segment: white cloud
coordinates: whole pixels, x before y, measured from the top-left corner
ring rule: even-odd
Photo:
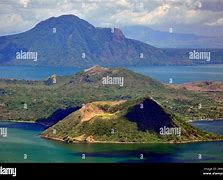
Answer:
[[[221,18],[213,22],[206,23],[206,25],[213,26],[223,26],[223,18]]]
[[[27,30],[33,27],[33,25],[52,16],[58,16],[64,14],[74,14],[92,23],[96,26],[113,26],[117,27],[121,26],[137,24],[148,25],[163,25],[171,27],[174,25],[182,25],[180,24],[188,25],[199,24],[203,25],[206,24],[214,26],[215,25],[223,25],[222,22],[223,11],[217,6],[221,2],[218,0],[214,0],[212,5],[206,0],[132,0],[84,0],[86,1],[78,0],[48,0],[50,1],[42,0],[0,0],[0,34],[8,34]],[[202,6],[198,7],[200,1]]]
[[[4,34],[8,34],[8,32],[10,32],[14,33],[20,31],[24,31],[30,27],[30,23],[24,22],[24,21],[20,15],[18,14],[14,14],[15,13],[11,14],[5,14],[1,16],[0,21],[0,26],[5,28],[1,28],[1,33]]]
[[[29,0],[19,0],[19,3],[23,5],[24,8],[26,8],[29,2]]]

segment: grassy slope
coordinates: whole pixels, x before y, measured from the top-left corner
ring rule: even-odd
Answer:
[[[43,81],[30,81],[8,80],[0,80],[0,119],[11,120],[21,120],[32,121],[49,116],[58,109],[64,109],[69,107],[80,106],[84,103],[92,102],[98,100],[127,100],[147,96],[152,97],[164,107],[170,110],[185,120],[203,118],[210,118],[214,119],[223,117],[223,103],[215,100],[204,93],[200,92],[195,92],[174,88],[170,86],[164,85],[148,77],[123,69],[115,69],[103,70],[95,68],[97,69],[86,72],[81,72],[73,76],[57,77],[57,84],[51,85]],[[102,77],[107,75],[112,76],[120,76],[124,77],[124,86],[122,87],[117,85],[107,86],[103,86],[101,82]],[[28,104],[28,109],[24,109],[24,103]],[[202,108],[198,109],[199,103],[202,103]]]
[[[160,135],[152,129],[148,129],[145,131],[140,130],[136,122],[132,122],[127,118],[126,114],[130,113],[133,109],[135,107],[139,108],[140,103],[145,103],[145,101],[154,101],[148,98],[139,98],[134,100],[130,100],[117,105],[111,105],[111,103],[99,102],[88,103],[85,107],[73,113],[68,116],[63,120],[51,127],[46,130],[42,135],[43,137],[48,138],[59,139],[68,142],[89,142],[88,138],[90,137],[93,138],[93,142],[135,142],[139,143],[158,142],[184,142],[191,141],[212,140],[221,139],[222,137],[212,134],[204,132],[193,127],[188,124],[180,118],[164,108],[163,108],[157,104],[159,108],[164,110],[171,119],[171,127],[182,127],[182,133],[181,137],[172,135],[164,136]],[[159,113],[156,113],[153,119],[159,126]],[[86,114],[91,114],[93,111],[95,114],[86,120]],[[147,115],[146,120],[151,122],[151,119],[147,116],[154,116],[153,114]],[[151,105],[145,108],[145,112],[150,110],[148,109],[153,107]],[[163,127],[161,123],[159,127]]]

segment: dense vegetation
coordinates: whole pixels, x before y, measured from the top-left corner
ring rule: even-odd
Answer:
[[[57,83],[53,84],[50,79],[47,81],[35,81],[13,80],[0,80],[0,119],[7,120],[17,120],[34,121],[51,116],[54,112],[60,109],[67,109],[73,107],[80,107],[85,103],[101,100],[127,100],[142,97],[151,97],[164,107],[187,120],[192,119],[206,119],[208,118],[215,119],[223,117],[223,101],[217,101],[212,97],[202,92],[194,92],[167,85],[164,85],[157,81],[145,76],[120,68],[112,69],[108,69],[97,67],[95,67],[88,71],[78,73],[72,76],[57,77]],[[120,87],[119,85],[102,85],[102,77],[107,75],[117,77],[124,77],[124,86]],[[202,104],[202,108],[198,108],[200,103]],[[24,104],[27,104],[27,108],[24,108]],[[222,97],[222,93],[218,95]]]
[[[118,104],[113,104],[110,102],[95,102],[86,104],[85,107],[71,114],[64,119],[42,133],[42,137],[60,140],[67,142],[135,142],[139,143],[148,142],[186,142],[190,141],[213,140],[222,139],[222,137],[199,130],[191,126],[180,118],[167,110],[164,109],[153,100],[149,98],[138,98],[138,99],[121,102]],[[159,130],[163,126],[172,127],[181,127],[181,135],[179,136],[175,134],[167,135],[160,135]],[[144,104],[143,109],[140,108],[140,104]]]

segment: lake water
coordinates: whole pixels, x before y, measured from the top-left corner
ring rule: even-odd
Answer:
[[[73,68],[65,67],[67,68],[59,67],[32,67],[14,66],[0,66],[0,78],[12,78],[16,79],[35,80],[42,80],[46,79],[50,76],[54,74],[59,75],[71,75],[76,73],[80,71],[82,69],[77,68]]]
[[[153,78],[165,83],[168,83],[171,78],[174,84],[183,83],[195,81],[223,81],[223,65],[202,65],[198,66],[161,66],[139,67],[126,67],[131,70]],[[79,68],[51,67],[25,67],[5,66],[0,66],[0,78],[13,78],[17,79],[40,80],[45,79],[53,74],[60,75],[71,75],[83,70]]]
[[[149,76],[160,81],[164,83],[169,83],[169,80],[172,79],[172,82],[175,84],[185,83],[189,82],[200,81],[223,81],[223,65],[201,65],[199,66],[166,66],[142,67],[130,67],[129,69],[144,75]]]
[[[52,162],[77,163],[86,163],[84,162],[97,163],[101,162],[108,163],[113,162],[120,163],[118,162],[137,163],[143,162],[158,163],[176,163],[180,162],[185,163],[223,162],[223,141],[219,142],[205,142],[182,144],[69,144],[40,138],[40,134],[44,129],[43,127],[37,124],[8,122],[0,122],[0,127],[7,127],[8,131],[8,136],[4,138],[0,136],[0,162],[43,162],[41,163]],[[200,128],[223,134],[223,121],[214,121],[210,122],[194,122],[193,125]],[[83,154],[85,154],[86,159],[82,159]],[[143,154],[144,159],[140,159],[141,154]],[[200,153],[202,158],[203,159],[198,159]],[[24,153],[27,158],[28,159],[24,159]]]

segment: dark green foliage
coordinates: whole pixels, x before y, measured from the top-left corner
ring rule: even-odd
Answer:
[[[96,106],[101,109],[105,113],[98,114],[94,111],[91,113],[95,113],[95,116],[90,119],[82,121],[80,117],[80,121],[77,121],[81,114],[80,110],[71,114],[63,120],[52,127],[43,132],[43,137],[47,137],[58,138],[66,139],[66,142],[71,142],[76,141],[83,142],[88,141],[87,137],[92,137],[94,140],[94,142],[129,142],[145,143],[152,142],[186,142],[190,141],[213,140],[217,140],[222,139],[222,137],[209,133],[205,132],[193,127],[187,123],[180,117],[176,115],[171,111],[158,105],[154,100],[147,98],[137,98],[139,99],[132,100],[122,103],[118,105],[111,105],[108,101],[106,105],[104,102],[98,103],[89,103],[87,107]],[[181,128],[181,136],[173,135],[160,135],[159,128],[164,127],[164,126],[171,127],[176,127]],[[145,104],[144,109],[145,112],[141,113],[146,115],[146,117],[136,116],[134,117],[134,121],[132,121],[132,116],[129,116],[129,114],[138,114],[135,112],[135,108],[138,108],[141,103]],[[52,129],[56,129],[59,130],[58,134],[52,134]],[[162,119],[164,122],[160,120],[163,116],[164,114],[167,118]],[[85,109],[84,112],[90,112],[90,109]],[[143,124],[143,129],[138,127],[142,127]]]
[[[142,97],[151,97],[164,107],[185,118],[185,120],[193,119],[208,118],[214,119],[223,117],[223,104],[202,93],[198,93],[169,87],[158,82],[148,77],[123,69],[113,69],[105,70],[95,68],[93,75],[89,72],[80,72],[73,76],[57,77],[57,83],[53,85],[48,85],[43,81],[6,80],[0,80],[0,87],[1,91],[0,102],[0,119],[11,120],[18,120],[35,121],[39,119],[50,117],[53,113],[59,109],[66,109],[72,107],[81,107],[83,103],[85,103],[102,100],[130,100],[123,104],[113,107],[104,107],[104,111],[115,112],[117,108],[122,109],[129,105],[140,101]],[[124,77],[124,86],[122,87],[115,85],[102,85],[102,77],[107,75]],[[87,76],[90,76],[94,83],[88,82],[83,79]],[[29,109],[24,109],[24,103],[26,103]],[[202,108],[198,109],[199,103],[202,103]]]

